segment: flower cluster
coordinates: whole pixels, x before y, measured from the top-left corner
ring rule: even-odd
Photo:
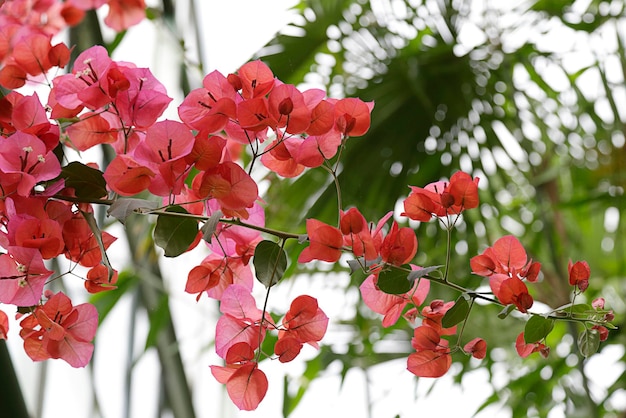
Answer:
[[[489,284],[494,295],[505,305],[514,304],[520,312],[525,313],[533,304],[533,300],[524,281],[536,282],[541,268],[541,264],[528,259],[525,249],[516,237],[509,235],[498,239],[492,246],[488,248],[480,255],[473,257],[470,261],[470,265],[474,274],[489,278]]]
[[[103,22],[116,31],[122,31],[144,20],[146,6],[144,0],[35,0],[13,0],[0,2],[0,26],[3,32],[0,50],[0,86],[10,89],[18,88],[24,85],[28,79],[32,79],[45,73],[53,67],[65,68],[70,58],[70,49],[63,43],[52,45],[52,37],[63,29],[80,23],[88,10],[97,9],[104,5],[108,5],[108,13]]]
[[[70,73],[52,78],[48,102],[49,116],[37,95],[25,96],[13,91],[1,99],[0,123],[4,143],[0,155],[0,245],[8,251],[0,256],[0,300],[28,310],[22,321],[25,350],[34,361],[60,357],[75,367],[85,366],[92,355],[92,328],[72,325],[74,316],[89,313],[89,323],[98,322],[92,306],[80,305],[74,309],[65,295],[44,297],[45,283],[54,279],[42,262],[61,255],[88,269],[83,278],[86,290],[93,293],[115,288],[117,273],[102,255],[116,239],[96,226],[92,206],[113,196],[112,214],[124,199],[146,191],[163,198],[164,208],[179,207],[182,215],[219,219],[206,236],[192,220],[195,233],[182,252],[197,246],[203,236],[211,253],[189,272],[185,290],[200,299],[201,295],[220,300],[225,310],[232,298],[252,304],[253,274],[250,261],[264,229],[265,215],[259,200],[257,183],[237,160],[246,145],[252,149],[253,159],[282,176],[293,176],[307,168],[324,165],[350,137],[364,134],[369,127],[372,105],[357,99],[330,99],[320,90],[301,91],[276,79],[266,65],[259,61],[246,64],[236,73],[225,76],[215,71],[204,78],[203,87],[192,91],[178,107],[180,121],[160,119],[171,100],[164,87],[148,69],[112,60],[103,46],[93,46],[79,55]],[[216,332],[218,352],[225,359],[229,368],[236,363],[256,377],[263,373],[242,353],[259,350],[254,363],[258,363],[261,343],[268,328],[279,331],[275,354],[282,363],[295,359],[304,344],[316,345],[325,332],[328,319],[311,296],[296,298],[281,325],[274,324],[267,312],[226,310]],[[71,163],[62,167],[57,154],[65,146],[81,152],[103,145],[112,147],[116,155],[102,173],[96,164]],[[233,400],[244,409],[256,404],[244,404],[233,394]],[[51,306],[62,305],[57,314]]]
[[[254,410],[265,396],[268,386],[268,381],[263,371],[258,368],[258,361],[261,353],[260,348],[267,332],[278,329],[278,339],[274,347],[274,352],[280,362],[284,363],[294,360],[300,352],[304,344],[309,344],[316,348],[327,330],[328,318],[319,307],[316,299],[305,294],[294,299],[281,324],[276,325],[268,314],[257,308],[253,297],[245,287],[236,284],[228,287],[224,292],[221,299],[220,310],[223,314],[217,323],[216,344],[216,353],[225,360],[226,366],[211,365],[212,375],[221,383],[225,384],[231,400],[242,410]]]

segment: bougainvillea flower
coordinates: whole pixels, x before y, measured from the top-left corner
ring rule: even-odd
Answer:
[[[222,74],[217,71],[213,71],[203,78],[203,87],[191,91],[185,98],[178,108],[178,113],[182,121],[194,129],[201,131],[205,131],[210,134],[221,131],[226,125],[230,119],[236,119],[236,95],[235,91],[228,81]]]
[[[415,306],[420,306],[426,298],[430,289],[430,281],[426,280],[416,280],[411,290],[404,294],[400,295],[395,295],[386,293],[379,290],[376,285],[376,275],[369,275],[359,287],[363,301],[371,310],[384,316],[382,323],[383,327],[388,327],[396,323],[406,306],[411,303]]]
[[[425,326],[433,328],[441,335],[450,335],[456,333],[456,326],[449,328],[442,328],[442,320],[445,314],[456,303],[453,301],[445,302],[442,300],[437,299],[432,301],[429,305],[424,307],[421,312],[423,317],[422,324]]]
[[[176,121],[165,120],[157,122],[148,129],[144,140],[139,143],[135,149],[133,154],[136,161],[144,165],[160,175],[153,177],[149,189],[154,195],[165,196],[172,194],[179,194],[182,189],[184,178],[184,174],[188,168],[185,158],[191,151],[194,145],[194,136],[186,125]]]
[[[274,347],[274,352],[278,357],[279,361],[282,363],[286,363],[291,361],[297,357],[301,351],[303,344],[296,338],[287,336],[279,339],[276,343]]]
[[[210,135],[208,131],[201,131],[195,135],[195,138],[191,152],[185,157],[187,164],[191,165],[193,164],[197,170],[204,171],[216,167],[222,159],[223,152],[227,142],[225,138],[217,135]]]
[[[334,227],[324,223],[316,219],[307,219],[306,223],[306,227],[310,245],[304,249],[298,258],[298,263],[306,263],[315,259],[330,262],[335,262],[339,260],[343,244],[343,237],[340,230]]]
[[[282,177],[289,178],[296,177],[304,171],[305,166],[298,163],[294,157],[297,152],[302,141],[299,138],[289,137],[288,138],[274,141],[268,145],[269,152],[265,152],[260,159],[264,166],[273,171]]]
[[[466,344],[463,348],[464,352],[471,354],[473,358],[481,359],[485,358],[487,345],[485,341],[481,338],[475,338]]]
[[[302,140],[295,156],[297,162],[307,167],[313,168],[321,166],[325,160],[329,160],[335,156],[341,143],[341,135],[336,131],[330,131],[326,133],[318,136],[309,136]]]
[[[222,279],[232,284],[233,280],[232,275],[232,270],[228,267],[228,263],[224,258],[220,257],[221,258],[208,258],[203,260],[201,264],[192,268],[188,275],[185,290],[187,293],[198,294],[196,300],[199,300],[203,292],[208,290],[218,285]]]
[[[115,103],[119,118],[124,122],[125,126],[133,126],[137,128],[144,129],[148,128],[153,125],[162,114],[172,100],[167,94],[165,86],[155,78],[151,71],[147,68],[133,68],[114,63],[128,80],[129,84],[129,88],[117,92],[115,99]]]
[[[111,127],[109,123],[104,117],[97,113],[90,112],[81,115],[79,120],[67,127],[66,132],[70,140],[72,146],[79,151],[84,151],[98,145],[114,143],[117,139],[117,131]]]
[[[7,339],[9,328],[8,317],[5,312],[0,310],[0,339],[5,340]]]
[[[254,351],[265,336],[265,327],[260,324],[262,317],[262,311],[256,307],[256,303],[249,289],[237,284],[233,284],[224,291],[221,298],[220,310],[223,314],[218,321],[216,328],[216,337],[215,341],[216,353],[224,359],[228,351],[234,344],[244,342],[250,345]],[[269,315],[267,319],[271,323]]]
[[[37,137],[28,133],[16,132],[16,133],[2,140],[2,147],[0,150],[0,172],[11,176],[5,176],[5,180],[11,177],[12,181],[3,181],[3,186],[17,185],[17,193],[22,196],[28,196],[31,192],[33,188],[38,182],[52,179],[58,176],[61,171],[60,163],[52,151],[48,151],[45,144]]]
[[[497,240],[492,247],[487,248],[482,254],[474,257],[470,260],[470,265],[473,273],[485,277],[489,277],[494,274],[504,274],[513,277],[525,278],[530,282],[536,281],[540,272],[541,264],[528,259],[526,252],[522,245],[516,237],[509,235]]]
[[[27,80],[28,76],[26,72],[16,65],[9,64],[4,66],[0,70],[0,86],[1,86],[7,89],[17,89],[25,85]]]
[[[109,271],[107,267],[102,264],[98,264],[90,269],[87,273],[86,278],[87,279],[84,283],[84,286],[87,291],[92,294],[115,289],[118,278],[118,273],[115,269],[111,278],[109,281]]]
[[[258,188],[256,182],[237,164],[230,161],[226,161],[204,172],[202,176],[195,176],[192,187],[201,198],[213,198],[217,200],[223,213],[228,217],[238,217],[246,219],[250,216],[245,209],[252,207],[258,196]]]
[[[344,98],[334,103],[335,127],[343,136],[359,136],[363,135],[369,130],[370,124],[370,114],[374,105],[373,101],[366,103],[357,98]]]
[[[570,260],[568,263],[568,267],[569,281],[570,285],[578,287],[581,292],[583,292],[587,289],[589,281],[590,275],[590,267],[586,261],[578,261],[574,263]]]
[[[415,220],[425,222],[429,221],[433,216],[438,217],[442,217],[448,215],[457,215],[467,209],[471,209],[477,207],[479,202],[478,193],[478,184],[479,178],[473,178],[468,174],[461,171],[456,171],[451,177],[449,182],[441,181],[428,184],[423,188],[411,186],[411,193],[404,202],[404,207],[405,211],[401,214]]]
[[[54,272],[45,268],[41,254],[35,249],[12,246],[8,248],[9,253],[0,254],[0,302],[22,306],[31,306],[35,305],[40,301],[46,281]]]
[[[318,342],[322,339],[326,332],[329,318],[325,314],[319,307],[316,299],[308,295],[301,295],[292,301],[289,309],[286,314],[282,324],[285,329],[279,333],[279,340],[288,336],[295,339],[300,343],[307,343],[318,349]]]
[[[32,314],[25,317],[20,323],[22,329],[19,334],[24,340],[24,350],[33,361],[40,361],[52,358],[61,358],[74,367],[85,367],[91,359],[94,347],[92,343],[98,324],[98,314],[96,308],[90,304],[81,304],[73,307],[69,298],[64,293],[60,292],[53,295],[41,306],[36,307]]]
[[[264,372],[259,369],[257,362],[249,362],[245,364],[225,367],[210,365],[212,374],[218,382],[226,385],[227,392],[231,400],[239,409],[248,411],[256,409],[265,396],[268,388],[268,381]]]
[[[594,299],[591,304],[593,308],[597,310],[601,310],[604,309],[605,303],[605,299],[601,297]]]
[[[65,248],[65,244],[63,240],[61,226],[57,221],[50,219],[18,219],[12,220],[9,224],[14,235],[15,244],[20,247],[33,248],[37,249],[41,254],[44,259],[51,259],[62,253]]]
[[[122,32],[130,27],[139,23],[146,17],[146,5],[144,0],[107,0],[109,7],[109,11],[104,20],[105,24],[117,32]]]
[[[380,254],[383,261],[389,264],[400,266],[409,262],[416,254],[418,245],[417,238],[413,229],[407,227],[399,228],[397,223],[394,221],[390,230],[383,240],[380,250]]]
[[[67,24],[67,25],[72,27],[78,25],[84,18],[86,14],[84,10],[82,10],[67,2],[64,2],[60,13],[63,18]]]
[[[4,20],[2,24],[6,46],[0,48],[4,53],[0,52],[0,60],[5,61],[5,66],[0,72],[0,84],[7,88],[18,88],[24,85],[28,74],[34,76],[45,73],[54,66],[63,67],[68,63],[70,55],[68,47],[62,43],[52,46],[51,42],[52,34],[30,30],[28,26],[24,25],[18,30],[14,30],[15,26]],[[30,12],[22,9],[24,5],[20,5],[21,10],[14,10],[21,15],[28,14]],[[9,51],[9,44],[12,49]]]
[[[524,333],[522,332],[517,336],[515,345],[517,353],[520,357],[524,358],[528,357],[531,353],[539,352],[542,357],[547,358],[549,354],[550,350],[545,344],[538,342],[530,343],[526,343],[524,337]]]
[[[311,113],[304,100],[304,96],[295,86],[287,84],[282,84],[273,88],[268,98],[268,105],[270,114],[277,122],[277,127],[285,127],[286,132],[292,134],[299,134],[304,132],[309,127],[311,119]]]
[[[51,45],[51,35],[39,34],[32,33],[27,36],[20,37],[13,45],[12,56],[14,64],[32,76],[42,74],[46,72],[54,66],[64,67],[69,62],[70,54],[69,50],[65,44]]]
[[[462,171],[457,171],[451,176],[449,184],[445,193],[449,193],[454,200],[452,205],[456,214],[464,210],[476,208],[479,204],[478,187],[479,178],[477,177],[473,178],[468,174]]]
[[[346,212],[341,211],[340,216],[340,228],[344,237],[344,245],[351,248],[353,253],[357,257],[363,257],[367,261],[376,259],[378,256],[378,251],[375,245],[370,231],[369,231],[367,222],[364,217],[357,208],[351,208]]]
[[[406,216],[413,220],[424,222],[427,222],[431,220],[433,216],[445,216],[445,209],[437,202],[438,198],[437,194],[428,190],[413,186],[411,186],[412,191],[403,203],[404,207],[404,212],[400,215]]]
[[[247,264],[254,252],[257,243],[261,241],[262,237],[260,232],[254,229],[240,226],[219,223],[214,233],[215,240],[207,244],[212,253],[232,259],[240,258],[243,263]],[[245,223],[260,227],[265,227],[265,215],[263,207],[256,201],[253,206],[248,210],[249,216]],[[208,206],[207,215],[214,214],[219,208],[219,204],[211,199],[206,206]]]
[[[107,167],[103,176],[111,190],[123,196],[131,196],[145,190],[150,186],[152,179],[156,174],[148,168],[134,160],[131,156],[123,154],[118,154]]]
[[[533,306],[533,298],[528,292],[527,286],[517,277],[510,277],[506,275],[498,273],[491,276],[489,280],[490,286],[495,296],[505,305],[514,304],[522,313],[526,313],[529,308]]]
[[[102,259],[102,253],[94,234],[81,213],[76,213],[68,220],[63,224],[63,239],[66,246],[65,257],[86,267],[93,267],[101,263]],[[117,239],[106,231],[101,231],[104,248],[106,249]]]
[[[443,376],[450,368],[452,361],[447,341],[441,339],[440,335],[435,329],[425,326],[415,328],[413,337],[411,343],[416,352],[409,355],[407,362],[407,369],[412,373],[419,377],[430,377],[434,378]]]
[[[11,113],[11,122],[14,128],[19,131],[39,136],[49,130],[51,124],[48,118],[38,95],[35,93],[32,95],[19,97],[13,104],[13,110]],[[51,151],[54,147],[47,149]]]
[[[106,91],[107,83],[101,81],[106,81],[105,75],[113,61],[110,58],[106,49],[100,45],[96,45],[84,51],[76,58],[72,73],[55,77],[53,81],[55,98],[59,104],[68,109],[72,109],[80,106],[84,106],[93,110],[99,109],[112,101]]]
[[[264,130],[269,127],[270,128],[275,129],[278,124],[278,120],[270,113],[267,98],[263,97],[255,97],[239,102],[237,106],[237,119],[241,128],[254,132]]]
[[[253,287],[254,279],[250,265],[244,262],[243,256],[240,258],[229,258],[227,266],[230,272],[229,274],[224,274],[220,276],[220,281],[216,286],[212,287],[206,291],[207,296],[213,299],[221,300],[224,292],[229,287],[234,284],[241,286],[251,291]],[[218,255],[212,254],[208,257],[218,257]]]
[[[330,102],[326,100],[320,100],[311,110],[311,122],[306,130],[309,135],[314,136],[323,135],[327,133],[333,128],[335,120],[334,105]],[[304,92],[305,98],[308,96],[308,90]]]
[[[264,96],[269,93],[274,85],[274,76],[269,67],[260,60],[251,61],[241,66],[237,72],[239,78],[242,85],[242,95],[245,99],[249,99]]]

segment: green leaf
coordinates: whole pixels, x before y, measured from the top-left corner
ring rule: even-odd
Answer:
[[[118,219],[120,223],[125,224],[127,216],[136,213],[138,209],[146,209],[151,210],[156,209],[159,205],[159,203],[155,201],[151,201],[143,199],[131,198],[122,198],[117,200],[107,209],[107,214]]]
[[[255,273],[258,281],[265,285],[266,289],[281,281],[287,267],[287,257],[284,249],[274,242],[265,239],[256,245],[253,262],[255,269]]]
[[[588,357],[592,355],[598,351],[600,343],[600,335],[598,331],[594,329],[586,329],[579,334],[578,343],[579,351],[583,356]]]
[[[504,319],[512,312],[516,309],[516,306],[512,304],[505,306],[498,314],[498,318],[500,319]]]
[[[76,197],[84,199],[98,199],[107,196],[106,181],[104,180],[102,172],[79,162],[72,162],[62,168],[61,177],[65,179],[65,185],[74,189]]]
[[[198,231],[197,220],[180,216],[174,216],[163,214],[159,214],[154,231],[154,240],[156,244],[164,250],[166,257],[175,257],[185,252],[194,241]],[[189,213],[185,209],[177,205],[173,205],[165,210],[166,213],[173,213],[185,215]]]
[[[532,315],[528,322],[526,324],[524,332],[524,339],[527,344],[535,343],[544,339],[552,330],[554,326],[554,320],[546,318],[540,315]]]
[[[412,286],[412,282],[408,280],[408,272],[394,268],[381,271],[378,276],[377,285],[380,290],[389,294],[403,294],[409,291]]]
[[[462,294],[456,301],[452,308],[448,310],[442,319],[442,326],[445,328],[450,328],[466,319],[468,315],[469,311],[469,304],[467,300],[467,294]]]

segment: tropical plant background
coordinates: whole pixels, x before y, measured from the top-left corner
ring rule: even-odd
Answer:
[[[250,58],[262,58],[283,82],[326,88],[331,96],[355,96],[376,102],[370,131],[362,138],[350,140],[342,158],[340,178],[344,207],[357,206],[368,219],[378,220],[409,193],[408,185],[422,185],[447,177],[459,168],[480,178],[481,208],[467,212],[454,234],[451,278],[463,286],[475,287],[481,280],[470,274],[469,259],[506,233],[517,235],[534,260],[542,262],[543,282],[533,287],[535,299],[555,308],[568,302],[567,260],[588,260],[592,273],[586,299],[602,294],[616,314],[616,326],[598,354],[585,360],[577,351],[578,326],[561,322],[550,335],[551,357],[519,360],[512,343],[524,324],[519,318],[498,319],[498,308],[486,306],[473,310],[465,335],[482,336],[492,349],[480,364],[458,354],[449,381],[463,389],[478,372],[486,388],[456,416],[551,417],[623,417],[626,413],[626,336],[623,332],[626,294],[626,147],[626,15],[624,1],[576,0],[498,1],[458,0],[309,0],[296,3],[277,36],[228,71]],[[196,305],[191,295],[181,295],[188,268],[200,260],[198,252],[186,255],[172,266],[155,251],[147,219],[137,220],[125,230],[114,231],[127,242],[116,258],[121,272],[118,290],[95,297],[102,323],[93,364],[83,375],[73,371],[63,379],[74,382],[74,390],[59,385],[60,366],[48,363],[31,367],[18,364],[19,344],[11,353],[31,415],[55,416],[53,405],[83,397],[91,416],[141,416],[147,409],[155,416],[194,417],[236,414],[225,405],[226,395],[211,386],[208,365],[219,361],[210,355],[217,307],[205,299]],[[338,306],[325,345],[299,364],[269,371],[271,404],[286,417],[314,416],[312,407],[326,401],[314,398],[314,380],[330,378],[363,394],[360,405],[343,406],[373,417],[399,416],[437,390],[438,384],[409,378],[404,407],[386,402],[395,392],[394,379],[404,372],[404,360],[410,351],[410,330],[404,322],[383,330],[379,318],[364,310],[357,291],[362,275],[348,276],[346,264],[305,266],[295,263],[299,250],[295,244],[289,248],[291,278],[277,286],[273,307],[282,311],[281,296],[299,288],[312,289]],[[210,22],[224,18],[200,11],[202,1],[152,1],[147,24],[157,40],[156,72],[157,79],[166,77],[179,91],[168,91],[175,98],[196,87],[213,63],[207,45],[263,25],[232,22],[232,34],[212,32]],[[336,196],[325,171],[309,171],[293,181],[266,177],[267,226],[304,233],[304,218],[313,217],[332,223],[336,218]],[[103,30],[94,14],[68,35],[76,53],[94,43],[106,44],[110,50],[127,47],[134,29],[115,37]],[[434,222],[415,226],[419,242],[417,263],[424,266],[442,264],[446,254],[446,233]],[[454,300],[458,294],[433,286],[430,297]],[[103,384],[102,375],[114,376],[114,387]],[[454,395],[440,397],[438,402],[455,403]],[[110,397],[120,406],[111,411]]]

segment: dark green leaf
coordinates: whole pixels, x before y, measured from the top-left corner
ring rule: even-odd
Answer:
[[[524,332],[524,339],[527,344],[535,343],[542,340],[552,331],[554,324],[554,320],[546,318],[540,315],[532,315],[528,322],[526,324]]]
[[[116,200],[109,208],[107,211],[107,215],[114,217],[120,221],[120,223],[124,224],[128,216],[134,213],[137,213],[137,209],[145,209],[152,210],[158,207],[158,202],[134,198],[122,198]]]
[[[285,251],[279,245],[272,241],[264,240],[256,245],[253,261],[257,280],[263,284],[268,288],[276,284],[281,280],[287,267],[287,259]]]
[[[379,273],[377,284],[378,288],[382,291],[389,294],[403,294],[409,291],[413,284],[407,279],[408,273],[402,270],[394,268],[388,270],[384,270]]]
[[[165,212],[175,214],[181,214],[182,216],[159,214],[154,231],[154,240],[156,244],[164,250],[166,257],[175,257],[185,252],[194,241],[198,231],[197,221],[183,216],[189,213],[182,207],[176,205],[167,208]]]
[[[594,329],[586,329],[579,334],[578,343],[579,351],[583,356],[588,357],[592,355],[598,351],[600,343],[600,335],[598,331]]]
[[[104,180],[102,172],[79,162],[72,162],[62,168],[61,177],[65,179],[65,185],[74,189],[76,197],[86,199],[98,199],[107,196],[106,181]]]
[[[445,328],[450,328],[466,319],[469,312],[469,304],[466,298],[465,293],[458,298],[453,306],[446,313],[442,319],[442,326]]]

